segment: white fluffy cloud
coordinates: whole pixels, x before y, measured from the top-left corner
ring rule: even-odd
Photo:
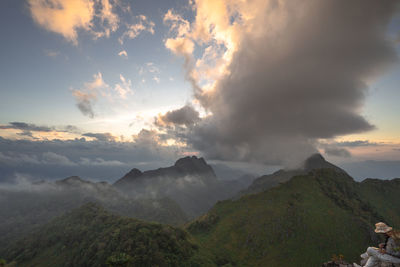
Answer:
[[[104,36],[109,37],[111,32],[115,32],[119,26],[119,18],[117,14],[113,12],[113,3],[108,0],[102,0],[98,1],[94,0],[28,0],[29,7],[33,20],[39,25],[47,30],[60,34],[69,41],[76,45],[78,42],[78,35],[79,31],[86,31],[92,33],[95,38],[99,38]],[[100,22],[95,26],[95,19],[98,18]]]
[[[94,110],[94,106],[99,98],[109,101],[113,102],[117,99],[126,99],[128,95],[132,95],[133,93],[131,80],[126,79],[121,73],[119,77],[120,81],[113,86],[111,86],[104,81],[102,73],[98,72],[99,73],[93,75],[93,80],[89,82],[84,83],[83,87],[79,89],[72,89],[72,94],[76,100],[76,104],[78,108],[82,113],[82,114],[91,118],[94,118],[96,114]]]
[[[140,33],[144,32],[148,32],[154,35],[154,31],[155,23],[147,18],[147,17],[143,15],[140,15],[136,17],[138,21],[137,23],[133,24],[128,24],[126,25],[127,29],[122,35],[119,39],[120,44],[123,44],[125,39],[133,39],[137,37]]]

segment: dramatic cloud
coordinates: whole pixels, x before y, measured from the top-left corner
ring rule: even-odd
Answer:
[[[113,7],[109,0],[103,0],[99,1],[93,0],[28,0],[30,11],[33,19],[37,24],[50,31],[60,34],[69,41],[76,45],[78,43],[77,39],[79,30],[87,31],[93,34],[96,39],[103,36],[109,37],[110,33],[115,31],[118,29],[119,17],[112,11]],[[95,25],[94,20],[99,19],[99,25]]]
[[[184,125],[188,126],[192,125],[197,122],[200,121],[199,114],[192,106],[188,105],[176,110],[170,111],[163,115],[159,115],[156,119],[155,124],[158,125],[165,126],[170,124],[175,125]]]
[[[155,24],[145,16],[144,15],[141,15],[137,16],[138,23],[134,24],[128,24],[126,25],[127,29],[119,39],[120,44],[124,44],[124,39],[129,38],[127,39],[132,39],[136,38],[139,34],[145,31],[150,32],[148,33],[154,34],[154,30]]]
[[[318,140],[371,130],[375,128],[361,116],[360,112],[369,83],[397,60],[393,44],[386,37],[387,25],[398,9],[399,1],[382,1],[365,0],[347,1],[329,1],[310,0],[298,2],[253,0],[249,1],[222,1],[194,0],[195,20],[188,30],[186,25],[181,32],[175,22],[181,21],[169,14],[165,16],[175,30],[175,37],[168,39],[165,44],[171,51],[193,61],[193,42],[207,48],[195,65],[185,63],[188,78],[193,84],[196,99],[207,111],[209,115],[191,128],[186,137],[187,142],[210,158],[290,164],[303,159],[315,151]],[[204,78],[198,68],[202,65],[202,70],[215,70],[219,75]]]

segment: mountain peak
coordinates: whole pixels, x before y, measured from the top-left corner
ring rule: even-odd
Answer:
[[[190,164],[200,164],[207,165],[207,164],[203,158],[198,158],[195,156],[186,156],[186,157],[178,159],[175,163],[174,165],[176,166],[180,166]]]
[[[307,170],[317,169],[322,168],[328,163],[322,155],[318,153],[315,153],[306,159],[304,163],[304,168]]]
[[[212,167],[208,165],[204,159],[205,158],[199,158],[195,156],[186,156],[188,157],[181,158],[176,161],[174,165],[176,167],[189,173],[194,172],[207,172],[212,171],[213,173]]]
[[[124,176],[135,177],[142,175],[142,171],[138,170],[140,169],[134,168]]]
[[[333,164],[325,160],[325,159],[321,154],[317,153],[312,155],[304,162],[304,166],[303,170],[307,172],[317,169],[326,169],[324,168],[333,169],[341,173],[345,173],[345,171]]]
[[[59,181],[61,183],[71,184],[72,183],[81,183],[86,182],[83,179],[78,176],[72,176],[68,177]]]

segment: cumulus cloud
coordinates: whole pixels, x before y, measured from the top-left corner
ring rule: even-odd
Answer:
[[[154,35],[154,31],[155,23],[147,18],[147,17],[143,15],[140,15],[135,18],[139,21],[135,24],[128,24],[126,25],[127,29],[122,35],[119,39],[120,44],[123,44],[125,39],[127,38],[129,39],[133,39],[143,32],[148,32]]]
[[[194,44],[191,40],[184,38],[174,38],[176,39],[169,38],[171,39],[167,39],[165,43],[166,47],[174,52],[174,53],[179,54],[184,56],[193,54],[194,48]]]
[[[109,0],[101,0],[101,8],[97,15],[99,18],[101,22],[102,26],[102,30],[97,32],[94,32],[96,38],[99,38],[104,36],[109,37],[112,31],[113,32],[114,32],[118,29],[119,25],[119,20],[120,20],[117,14],[113,12],[113,6],[110,2]]]
[[[131,80],[127,79],[124,78],[122,74],[120,74],[120,79],[121,83],[117,83],[114,88],[114,90],[118,93],[121,98],[125,99],[128,94],[133,94],[132,85]]]
[[[125,56],[123,57],[128,57],[128,55],[126,51],[124,50],[121,51],[117,54],[122,57]]]
[[[160,114],[155,120],[155,124],[160,126],[175,125],[183,125],[188,126],[192,125],[197,122],[200,121],[199,112],[194,109],[191,105],[187,105],[179,109],[171,111],[169,111],[163,115]]]
[[[97,98],[95,94],[93,93],[88,93],[78,90],[73,90],[72,94],[73,94],[77,103],[76,104],[78,108],[82,113],[84,115],[89,117],[90,118],[94,118],[95,114],[93,109],[93,105]]]
[[[196,74],[196,65],[185,64],[189,79],[194,86],[196,100],[207,110],[209,115],[192,127],[187,135],[186,141],[209,157],[221,159],[257,161],[290,165],[316,151],[316,144],[322,139],[367,131],[375,128],[359,114],[369,83],[397,60],[393,44],[386,37],[386,27],[398,9],[399,1],[325,1],[309,0],[299,3],[291,1],[222,1],[194,0],[195,20],[190,29],[166,42],[166,46],[175,53],[193,58],[192,41],[207,47],[222,47],[217,55],[209,56],[223,62],[208,68],[213,69],[218,68],[220,75],[201,88],[201,77]]]
[[[113,4],[108,0],[102,0],[100,1],[92,0],[28,0],[29,7],[33,20],[39,25],[49,31],[57,33],[61,35],[66,39],[76,45],[78,42],[78,32],[81,30],[89,32],[93,34],[95,38],[103,37],[104,36],[109,37],[111,32],[115,32],[118,28],[119,18],[116,13],[113,12]],[[98,25],[94,22],[97,18],[99,21]]]
[[[76,101],[76,105],[83,115],[93,118],[97,115],[94,110],[94,106],[98,99],[106,99],[112,102],[117,99],[125,99],[129,94],[133,94],[132,85],[131,80],[126,79],[121,73],[119,77],[121,82],[115,84],[114,87],[111,86],[104,81],[101,71],[93,75],[93,80],[89,82],[84,83],[83,87],[79,89],[71,89],[73,95]]]

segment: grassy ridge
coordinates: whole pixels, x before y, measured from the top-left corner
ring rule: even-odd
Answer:
[[[258,194],[246,196],[236,201],[224,201],[219,203],[206,215],[189,225],[188,229],[200,244],[217,255],[216,259],[220,264],[225,263],[242,266],[318,266],[335,254],[343,254],[347,260],[358,260],[360,253],[374,242],[372,231],[373,223],[384,218],[377,211],[375,207],[364,201],[358,191],[359,185],[344,173],[340,173],[328,169],[324,169],[306,175],[294,177],[288,182],[264,192]]]

